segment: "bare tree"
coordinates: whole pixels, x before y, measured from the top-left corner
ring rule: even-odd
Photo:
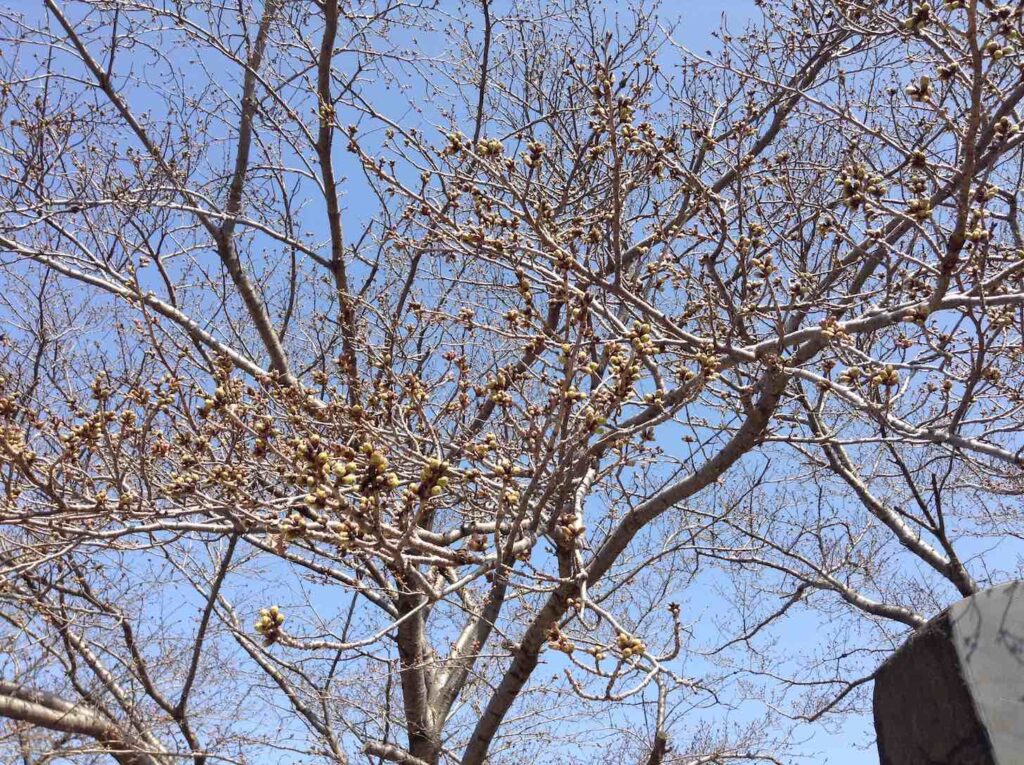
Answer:
[[[0,15],[0,257],[2,264],[0,591],[0,750],[9,762],[308,762],[485,763],[547,761],[667,763],[782,762],[797,750],[789,724],[860,710],[874,667],[912,629],[962,595],[1014,575],[1021,525],[1024,254],[1016,208],[1021,184],[1022,14],[1017,4],[801,0],[766,4],[741,33],[723,24],[713,53],[686,50],[651,3],[612,12],[589,0],[342,0],[45,0],[37,10],[14,4]],[[814,622],[821,639],[796,659],[789,618]]]

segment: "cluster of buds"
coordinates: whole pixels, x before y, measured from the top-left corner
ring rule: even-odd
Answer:
[[[1018,2],[1015,7],[1007,4],[998,6],[992,9],[989,14],[989,20],[996,26],[995,33],[1006,38],[1011,43],[1021,41],[1021,35],[1017,28],[1020,17],[1024,14],[1024,10]],[[1005,50],[1003,55],[1008,55],[1013,49]]]
[[[403,389],[409,397],[410,400],[421,403],[427,399],[427,388],[423,383],[423,379],[416,375],[407,375],[402,378],[403,385]]]
[[[270,440],[276,433],[272,420],[268,417],[260,417],[254,424],[254,429],[257,436],[253,445],[253,452],[254,456],[261,457],[267,454],[269,448]]]
[[[581,391],[576,385],[559,385],[551,389],[550,394],[550,398],[554,405],[561,401],[572,403],[588,399],[588,395],[585,391]]]
[[[117,509],[122,512],[128,512],[137,501],[138,497],[133,491],[128,490],[121,493],[118,498],[117,505]]]
[[[932,93],[931,84],[931,79],[927,76],[921,76],[917,81],[909,84],[905,89],[905,93],[915,102],[930,102]]]
[[[397,487],[400,481],[396,473],[388,471],[389,463],[387,457],[368,442],[364,442],[360,447],[361,453],[367,457],[367,469],[359,486],[363,493],[375,493]]]
[[[590,86],[591,93],[595,98],[595,103],[587,113],[591,118],[589,122],[591,129],[598,133],[607,128],[608,111],[605,107],[613,92],[613,73],[607,70],[599,64],[595,68],[595,76],[596,82]],[[591,152],[590,158],[595,158]]]
[[[596,432],[602,426],[606,424],[607,418],[598,407],[592,406],[588,406],[583,409],[582,414],[586,427],[589,432]]]
[[[1011,137],[1017,134],[1020,129],[1019,125],[1005,115],[996,120],[993,126],[993,130],[996,135],[1003,139]]]
[[[577,541],[585,532],[586,528],[581,519],[576,513],[568,513],[560,517],[556,529],[556,538],[559,543],[566,547],[574,546]]]
[[[268,608],[260,609],[259,613],[254,625],[255,631],[262,636],[266,645],[271,645],[278,641],[281,636],[281,627],[285,619],[278,606],[275,605]]]
[[[623,659],[627,660],[635,656],[642,656],[646,651],[646,646],[642,641],[625,633],[618,633],[616,640],[616,646],[621,654]]]
[[[458,233],[458,239],[464,243],[478,246],[483,244],[487,239],[486,234],[479,228],[470,226],[460,229]]]
[[[294,437],[286,439],[285,444],[292,449],[292,463],[295,471],[286,477],[301,485],[311,488],[325,481],[330,470],[330,455],[318,434],[312,434],[308,438]]]
[[[1014,47],[1007,45],[1001,45],[997,40],[990,40],[984,47],[983,52],[995,61],[998,61],[1014,52]]]
[[[489,399],[493,401],[500,407],[512,407],[512,394],[503,389],[490,390]]]
[[[908,200],[907,212],[910,217],[919,222],[923,222],[932,218],[933,207],[929,199],[921,197],[916,197]]]
[[[634,116],[634,109],[632,101],[628,96],[620,96],[616,98],[616,113],[620,122],[626,123],[630,123]]]
[[[560,247],[554,254],[556,269],[563,273],[569,271],[576,262],[572,252],[567,249]],[[579,305],[573,309],[573,318],[578,319],[587,310],[583,307]],[[577,229],[579,235],[582,235],[582,229]]]
[[[439,496],[449,484],[448,472],[451,466],[448,462],[435,458],[430,458],[422,469],[419,482],[410,486],[408,490],[411,496],[416,496],[423,499]]]
[[[229,494],[234,493],[241,489],[245,481],[246,473],[239,465],[217,464],[210,469],[209,480],[210,485],[214,487],[222,490]]]
[[[719,359],[711,350],[696,352],[693,357],[700,367],[703,375],[711,380],[716,374],[719,364]]]
[[[537,140],[530,140],[527,145],[528,155],[524,159],[524,164],[528,167],[532,169],[540,166],[543,160],[543,155],[545,151],[545,146]]]
[[[764,245],[764,238],[765,228],[759,223],[754,222],[748,226],[747,233],[740,236],[737,242],[737,252],[741,255],[745,255],[760,248]]]
[[[1010,327],[1014,324],[1015,316],[1015,311],[1011,306],[1004,307],[995,307],[989,311],[989,321],[992,327],[996,329],[1006,329]]]
[[[642,133],[628,121],[624,121],[621,128],[621,134],[626,143],[631,143],[636,142]],[[630,148],[629,152],[635,154],[645,154],[657,156],[657,150],[650,146],[641,145]],[[663,163],[657,160],[651,164],[651,174],[660,178],[663,168]],[[633,114],[630,110],[629,114],[631,119]]]
[[[766,253],[763,257],[753,258],[751,262],[756,277],[760,280],[766,280],[777,270],[770,253]]]
[[[503,371],[499,371],[494,377],[488,380],[486,387],[482,389],[478,387],[477,392],[481,395],[485,393],[492,402],[501,406],[508,406],[512,404],[513,398],[507,389],[511,382],[510,377]]]
[[[219,379],[218,384],[212,393],[204,397],[203,405],[196,411],[199,416],[205,418],[215,411],[223,408],[231,402],[237,400],[242,390],[242,381],[231,379],[225,375],[218,375]]]
[[[902,317],[904,321],[912,322],[921,326],[923,326],[927,320],[929,313],[927,306],[923,305],[919,305],[909,311]]]
[[[899,374],[893,366],[889,365],[885,365],[871,376],[869,381],[872,386],[877,387],[883,386],[886,387],[894,387],[899,385]]]
[[[600,96],[604,93],[611,91],[613,84],[613,73],[605,67],[602,63],[599,62],[594,65],[594,72],[595,82],[590,87],[591,93],[595,96]]]
[[[101,372],[95,378],[91,386],[91,393],[93,398],[98,401],[102,402],[109,398],[111,390],[106,372]]]
[[[821,327],[822,333],[827,339],[839,342],[849,339],[849,335],[841,325],[836,317],[832,316],[827,316],[821,323]]]
[[[996,366],[986,366],[982,372],[982,378],[987,381],[993,383],[998,383],[1001,379],[1001,372]]]
[[[905,276],[900,285],[901,290],[912,300],[922,300],[928,297],[931,293],[931,286],[929,282],[924,279],[914,276]]]
[[[71,427],[70,432],[59,435],[60,441],[69,448],[88,447],[98,445],[107,424],[115,420],[115,414],[111,412],[99,412],[90,416],[83,422]]]
[[[837,378],[840,383],[846,385],[852,385],[856,386],[865,376],[864,370],[858,366],[851,366],[840,373]]]
[[[805,298],[811,294],[814,275],[803,273],[799,273],[789,280],[788,291],[792,298],[797,299]]]
[[[498,443],[497,436],[493,433],[487,433],[480,442],[471,445],[468,449],[471,455],[479,459],[486,457],[489,453],[497,449]]]
[[[0,426],[0,453],[4,453],[5,458],[9,455],[22,460],[27,463],[32,463],[37,459],[37,455],[31,450],[27,448],[27,444],[24,432],[17,427],[10,425]]]
[[[976,200],[980,202],[986,202],[990,201],[998,196],[1001,190],[1000,187],[995,184],[989,183],[982,183],[978,185],[975,194]]]
[[[550,648],[557,650],[566,654],[570,654],[575,650],[575,646],[560,630],[556,624],[549,631],[547,635],[547,641]]]
[[[932,6],[928,3],[923,2],[916,5],[912,14],[903,20],[901,26],[905,31],[912,32],[917,32],[927,25],[932,18]]]
[[[555,212],[555,208],[551,201],[545,197],[541,197],[535,204],[534,212],[536,220],[542,222],[553,219]]]
[[[533,298],[532,287],[524,269],[517,267],[515,273],[517,280],[517,290],[527,305],[531,303]]]
[[[885,194],[886,188],[882,176],[870,174],[863,165],[857,164],[848,166],[840,172],[839,181],[842,191],[842,201],[850,209],[856,211],[867,201],[868,197],[878,198]]]
[[[483,139],[477,144],[476,153],[482,157],[498,157],[502,155],[504,150],[503,144],[499,139]]]
[[[202,476],[197,470],[185,469],[180,472],[172,474],[164,487],[164,491],[170,498],[180,500],[195,492],[202,481]]]
[[[334,521],[328,524],[328,528],[334,533],[334,542],[339,551],[343,553],[350,549],[354,541],[361,538],[362,532],[357,523],[351,519],[347,519],[340,521]]]
[[[297,511],[292,511],[279,525],[279,530],[281,538],[287,542],[302,538],[306,535],[308,528],[308,523],[305,517]]]
[[[640,379],[642,372],[642,366],[639,359],[631,358],[624,351],[618,350],[609,357],[609,368],[616,379],[615,392],[619,397],[625,396],[632,388],[635,382]]]
[[[342,460],[338,460],[331,465],[331,471],[335,477],[338,484],[342,486],[353,486],[358,480],[356,473],[358,469],[358,464],[352,460],[346,461]]]
[[[449,156],[459,153],[464,147],[464,137],[461,133],[451,132],[446,135],[447,142],[446,146],[442,149],[442,155]]]
[[[996,7],[992,9],[989,15],[992,20],[1000,22],[1004,22],[1021,14],[1021,9],[1005,4]]]
[[[628,334],[631,343],[637,354],[644,355],[653,352],[654,348],[651,337],[651,333],[652,327],[650,323],[644,322],[634,324]]]
[[[983,213],[979,211],[972,214],[971,226],[965,233],[965,237],[967,241],[973,244],[982,244],[989,241],[991,237],[991,232],[984,226]]]

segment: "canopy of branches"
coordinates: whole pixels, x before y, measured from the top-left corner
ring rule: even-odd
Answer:
[[[815,752],[817,725],[860,720],[874,670],[907,634],[962,596],[1016,576],[1021,537],[1024,250],[1020,227],[1024,89],[1021,4],[988,1],[792,0],[762,4],[720,29],[706,51],[685,48],[668,8],[574,0],[44,0],[38,5],[11,0],[0,8],[0,753],[3,762],[238,763],[780,763]]]

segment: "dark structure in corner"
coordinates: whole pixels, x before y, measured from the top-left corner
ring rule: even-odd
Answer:
[[[1024,765],[1024,582],[1013,582],[977,594],[958,602],[916,632],[877,673],[872,703],[881,765]]]

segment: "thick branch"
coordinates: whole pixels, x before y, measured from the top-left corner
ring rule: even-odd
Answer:
[[[63,732],[94,739],[121,765],[163,765],[164,757],[145,750],[117,725],[96,711],[83,704],[77,704],[48,693],[29,688],[7,681],[0,681],[0,716],[27,723],[50,730]]]

